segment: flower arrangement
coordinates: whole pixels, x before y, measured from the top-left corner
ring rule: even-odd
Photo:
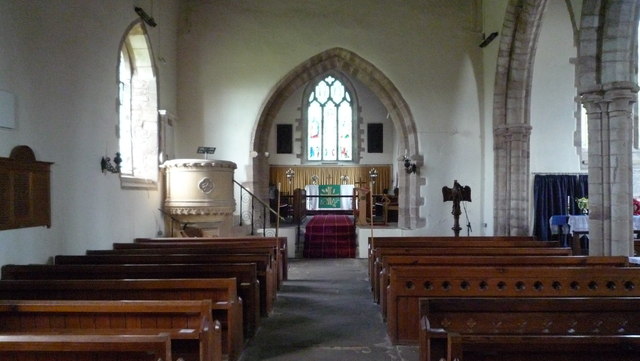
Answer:
[[[584,214],[588,214],[589,212],[588,203],[588,199],[587,197],[584,197],[576,199],[577,206],[581,211]]]

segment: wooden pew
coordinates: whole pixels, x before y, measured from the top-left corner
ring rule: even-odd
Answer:
[[[196,250],[205,250],[211,253],[218,253],[222,252],[226,254],[248,253],[250,249],[252,253],[257,253],[272,256],[272,269],[278,269],[280,264],[278,248],[278,239],[268,239],[260,238],[261,242],[253,241],[221,242],[208,241],[198,242],[197,241],[191,242],[184,241],[174,242],[167,241],[153,242],[121,243],[113,243],[114,250],[125,250],[129,252],[132,250],[146,250],[145,253],[157,253],[149,250],[170,249],[169,253],[200,253],[197,251],[188,252],[187,249]],[[278,288],[277,277],[273,280],[269,279],[261,283],[262,307],[262,313],[266,316],[271,312]],[[270,240],[270,244],[263,244]],[[267,297],[272,298],[267,302]]]
[[[94,333],[103,334],[153,334],[166,333],[171,337],[172,355],[176,358],[181,357],[186,361],[221,361],[220,325],[211,318],[211,301],[206,300],[196,301],[41,301],[0,300],[0,334],[38,334],[65,333],[88,334]]]
[[[630,266],[628,257],[620,256],[593,257],[585,256],[469,256],[398,256],[390,255],[381,258],[381,269],[377,284],[379,295],[378,299],[380,304],[384,319],[386,319],[387,301],[386,297],[387,287],[389,284],[389,268],[397,266],[482,266],[548,266],[552,267],[563,266],[619,267],[626,267]]]
[[[227,243],[235,243],[247,241],[247,240],[255,242],[258,244],[275,244],[278,250],[278,253],[276,258],[279,266],[277,269],[278,275],[278,287],[280,287],[282,281],[288,279],[288,248],[287,237],[274,237],[252,236],[238,236],[236,237],[200,237],[194,238],[176,237],[166,238],[168,237],[148,238],[138,238],[134,239],[134,243],[154,242],[174,242],[178,241],[189,242],[218,243],[226,242]]]
[[[279,254],[277,246],[277,239],[271,239],[273,244],[261,245],[254,241],[222,242],[171,242],[149,242],[127,243],[113,243],[114,250],[125,250],[127,251],[144,249],[148,251],[150,249],[172,249],[171,253],[184,253],[188,249],[205,250],[210,253],[222,253],[226,254],[249,253],[255,253],[273,256],[271,269],[279,269],[280,265]],[[276,277],[273,281],[266,282],[262,285],[269,288],[269,292],[275,299],[279,284]],[[267,313],[272,312],[269,307]],[[262,305],[266,308],[266,303]],[[197,250],[193,252],[199,253]]]
[[[464,238],[460,241],[453,237],[386,237],[372,240],[370,236],[369,261],[369,273],[373,291],[374,283],[380,270],[379,263],[379,256],[380,252],[384,252],[388,249],[397,251],[401,249],[406,253],[415,248],[461,248],[465,249],[486,248],[501,248],[505,247],[514,248],[560,248],[559,242],[553,241],[538,241],[530,237],[502,237],[472,237]],[[568,248],[563,248],[563,253],[571,254]]]
[[[505,241],[510,243],[517,242],[525,242],[529,244],[537,239],[531,236],[478,236],[462,237],[440,236],[388,236],[386,237],[368,237],[368,247],[369,271],[370,277],[373,273],[373,263],[375,259],[374,253],[375,249],[388,247],[395,248],[427,247],[428,243],[439,246],[450,246],[461,245],[470,242],[501,242]]]
[[[612,267],[572,267],[484,266],[397,266],[390,269],[389,285],[387,289],[387,328],[390,339],[395,344],[414,344],[418,341],[419,319],[419,298],[454,297],[635,297],[640,296],[640,270],[636,268]]]
[[[114,280],[0,280],[0,299],[7,300],[191,300],[196,301],[206,299],[211,301],[211,311],[213,319],[221,322],[222,352],[230,360],[237,360],[241,354],[244,342],[243,337],[242,304],[237,294],[236,280],[232,278],[221,278],[219,279],[182,279],[144,280],[140,279]]]
[[[0,335],[0,358],[4,361],[36,361],[45,360],[68,361],[82,361],[86,360],[99,361],[173,361],[171,354],[171,342],[168,334],[150,335],[96,335],[59,334],[55,335]]]
[[[457,298],[423,299],[421,303],[420,361],[457,360],[499,360],[522,361],[526,360],[565,361],[624,361],[639,360],[640,354],[640,298],[618,297],[586,298]]]
[[[375,295],[380,293],[379,289],[380,285],[376,281],[379,277],[382,266],[381,259],[389,255],[400,256],[404,256],[408,255],[417,256],[495,256],[570,256],[572,252],[570,248],[552,247],[515,247],[503,245],[499,247],[469,247],[471,248],[453,246],[449,247],[384,248],[379,248],[374,251],[374,256],[375,260],[370,278],[372,286],[372,293],[375,301]]]
[[[153,249],[144,254],[125,254],[121,253],[106,255],[58,255],[54,257],[54,263],[58,265],[71,264],[205,264],[228,263],[255,263],[257,268],[257,274],[260,285],[260,302],[264,306],[261,312],[266,315],[272,310],[276,297],[277,290],[276,285],[277,280],[276,275],[271,267],[270,256],[265,254],[172,254],[164,254],[154,253]]]
[[[260,300],[259,283],[255,264],[241,263],[243,264],[197,264],[181,265],[171,264],[149,265],[4,265],[1,270],[3,280],[70,279],[137,279],[214,278],[235,278],[238,292],[243,301],[243,327],[256,331],[260,320]]]
[[[391,248],[397,249],[402,248],[430,248],[445,247],[468,248],[510,247],[529,248],[537,248],[541,247],[548,248],[552,247],[555,248],[560,247],[559,242],[553,241],[539,241],[532,237],[485,236],[481,237],[419,237],[389,237],[373,238],[369,237],[369,268],[370,276],[375,275],[375,263],[376,259],[375,252],[380,249]]]
[[[206,255],[210,254],[227,255],[235,255],[239,252],[234,249],[225,249],[204,247],[186,248],[177,248],[171,245],[157,248],[148,247],[134,248],[128,248],[112,250],[89,250],[86,252],[88,256],[98,256],[119,254],[120,255],[128,254],[145,255]],[[264,277],[258,270],[258,264],[253,263],[256,269],[256,273],[258,278],[258,295],[260,299],[259,309],[262,316],[267,317],[272,309],[268,307],[273,305],[275,298],[277,291],[273,286],[274,282],[267,282],[264,278],[268,277],[265,270]],[[254,255],[253,249],[242,249],[243,255],[247,252]],[[261,248],[254,253],[265,255],[265,249]],[[266,302],[269,298],[272,302]],[[215,263],[208,262],[210,265]],[[240,264],[244,262],[234,264]]]

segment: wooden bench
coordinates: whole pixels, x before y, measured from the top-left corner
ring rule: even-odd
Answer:
[[[447,237],[385,237],[383,238],[370,240],[369,257],[370,276],[376,274],[375,264],[377,260],[376,251],[383,249],[398,249],[402,248],[406,249],[417,248],[437,248],[442,247],[453,248],[500,248],[504,247],[517,248],[559,248],[561,243],[554,241],[538,241],[531,237],[467,237],[463,238]],[[572,254],[569,247],[566,247],[568,254]],[[376,277],[370,278],[370,280]]]
[[[118,250],[89,250],[86,252],[88,256],[96,256],[113,255],[117,254],[122,255],[126,254],[145,255],[206,255],[210,254],[225,255],[236,255],[239,253],[234,249],[225,249],[204,247],[188,248],[176,248],[171,245],[166,247],[152,248],[151,247],[116,249]],[[272,306],[275,301],[275,295],[278,291],[272,286],[275,282],[266,282],[268,275],[265,270],[264,274],[258,271],[258,263],[252,263],[256,269],[256,274],[258,278],[259,294],[260,301],[259,308],[261,316],[267,317],[272,310]],[[266,255],[264,247],[254,252],[250,251],[254,249],[243,249],[242,253]],[[233,264],[243,264],[246,262],[237,262]],[[208,264],[216,264],[209,261]],[[266,300],[272,300],[269,302]]]
[[[275,238],[279,253],[278,261],[281,266],[277,269],[279,282],[288,279],[289,261],[289,252],[287,242],[287,237],[272,237],[250,236],[243,236],[241,237],[209,237],[187,238],[182,237],[174,238],[138,238],[134,239],[134,242],[155,242],[159,241],[161,242],[165,241],[170,242],[176,241],[197,242],[240,242],[244,240],[248,240],[271,244]]]
[[[491,242],[526,242],[527,245],[538,241],[535,237],[527,236],[478,236],[462,237],[440,236],[388,236],[386,237],[368,237],[368,245],[369,275],[373,274],[373,263],[375,260],[374,250],[381,248],[401,248],[424,247],[428,247],[427,244],[442,244],[446,246],[455,246],[470,242],[478,243]]]
[[[640,359],[640,298],[605,297],[601,298],[457,298],[425,299],[421,301],[420,361],[504,360],[517,361],[527,360],[628,361]]]
[[[241,263],[243,264],[195,264],[183,265],[171,264],[149,265],[4,265],[1,270],[3,280],[69,279],[137,279],[214,278],[235,278],[238,294],[242,299],[243,309],[243,327],[256,331],[260,321],[260,300],[259,283],[255,264]]]
[[[271,256],[271,269],[279,269],[279,263],[277,247],[273,245],[258,245],[254,242],[245,241],[247,242],[220,243],[212,242],[150,242],[128,243],[113,243],[114,250],[123,250],[129,253],[135,250],[145,250],[138,252],[147,253],[158,253],[152,250],[170,250],[163,253],[182,253],[202,253],[201,250],[207,253],[230,254],[259,254]],[[275,299],[279,284],[277,278],[277,274],[274,273],[274,281],[270,280],[261,284],[265,287],[265,292],[269,292]],[[264,303],[263,308],[272,305]],[[271,308],[267,308],[267,313],[271,313]]]
[[[527,266],[581,266],[628,267],[630,264],[628,257],[620,256],[604,256],[600,257],[588,256],[474,256],[403,256],[389,255],[380,257],[380,272],[375,283],[378,294],[377,300],[380,304],[384,314],[386,315],[386,289],[389,283],[388,269],[393,266],[416,266],[420,265],[425,266],[431,265],[450,266],[468,266],[472,265],[485,266],[516,266],[520,265]]]
[[[36,335],[0,335],[0,358],[4,361],[36,361],[45,360],[68,361],[83,361],[87,360],[98,361],[173,361],[171,354],[171,342],[168,334],[152,335],[80,335],[74,334]]]
[[[288,260],[286,256],[287,249],[286,246],[286,237],[274,238],[255,237],[251,242],[255,244],[258,249],[262,247],[273,247],[274,251],[270,266],[274,273],[274,281],[276,285],[276,289],[280,289],[283,281],[287,276]],[[177,243],[182,245],[190,243],[195,243],[216,244],[218,248],[229,248],[234,249],[233,243],[242,243],[246,241],[246,238],[235,237],[233,238],[146,238],[138,238],[134,240],[134,243],[170,244]],[[255,249],[251,253],[258,253]],[[240,254],[244,251],[239,250]],[[285,246],[282,246],[283,242]]]
[[[153,250],[148,250],[149,253],[143,254],[135,253],[137,254],[120,253],[107,255],[59,255],[54,257],[54,263],[58,265],[81,264],[199,264],[234,263],[255,263],[257,268],[257,276],[260,283],[260,302],[265,305],[261,311],[265,314],[271,313],[276,297],[277,288],[276,285],[277,280],[275,273],[271,267],[270,256],[263,254],[223,254],[167,254],[153,253]]]
[[[518,249],[513,252],[522,253],[521,249],[535,249],[530,252],[541,252],[562,253],[562,255],[571,255],[569,248],[560,248],[557,242],[525,241],[508,241],[504,240],[498,241],[491,240],[479,241],[463,241],[451,242],[439,240],[428,240],[420,242],[413,238],[408,241],[389,242],[389,244],[384,244],[372,250],[369,261],[370,269],[370,280],[375,298],[379,291],[376,285],[381,268],[381,258],[385,255],[399,255],[413,254],[413,250],[418,253],[424,254],[423,249],[434,249],[445,248],[468,249],[470,253],[478,253],[477,249],[482,248],[496,249],[511,248]],[[563,251],[536,251],[539,249],[560,249]]]
[[[211,311],[213,319],[221,322],[222,346],[222,353],[230,360],[237,360],[241,354],[244,342],[243,338],[242,304],[237,294],[236,280],[232,278],[221,278],[219,279],[179,279],[145,280],[137,279],[117,280],[0,280],[0,299],[9,300],[191,300],[196,301],[206,299],[211,301]]]
[[[414,256],[449,256],[453,257],[458,256],[558,256],[569,256],[572,254],[571,249],[567,248],[553,247],[511,247],[507,246],[497,247],[476,247],[466,248],[453,246],[451,247],[427,247],[405,248],[379,248],[374,251],[374,255],[375,261],[370,279],[372,286],[372,294],[375,300],[375,295],[380,293],[379,289],[380,285],[376,281],[379,277],[382,267],[381,259],[387,256],[405,256],[409,255]]]
[[[171,337],[172,356],[176,358],[181,357],[186,361],[221,361],[221,343],[219,323],[213,321],[211,314],[211,301],[205,300],[195,301],[41,301],[0,300],[0,334],[41,334],[64,333],[89,334],[93,333],[104,334],[153,334],[166,333]]]
[[[387,328],[390,339],[395,344],[414,344],[418,341],[419,319],[419,299],[441,297],[606,297],[640,297],[640,269],[617,267],[572,267],[484,266],[395,266],[390,269],[389,285],[387,289]]]

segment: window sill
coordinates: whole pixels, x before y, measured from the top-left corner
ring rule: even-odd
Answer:
[[[120,175],[121,188],[126,189],[138,189],[153,190],[157,189],[157,181],[141,178],[131,177],[133,176]]]

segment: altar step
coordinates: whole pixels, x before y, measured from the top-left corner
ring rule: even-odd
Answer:
[[[303,252],[303,257],[308,258],[354,258],[356,254],[356,237],[355,228],[352,217],[345,215],[314,215],[305,228],[305,240]]]

